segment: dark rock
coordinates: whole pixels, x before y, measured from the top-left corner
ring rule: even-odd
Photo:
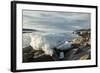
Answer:
[[[73,57],[77,51],[79,49],[77,48],[73,49],[72,49],[66,52],[65,51],[65,56],[64,60],[74,60]]]
[[[30,46],[23,48],[23,53],[30,53],[28,52],[33,51],[33,48]]]
[[[89,30],[87,29],[88,30],[83,29],[85,30],[80,30],[76,31],[81,37],[78,38],[73,41],[72,42],[71,48],[66,50],[59,49],[55,48],[53,48],[54,50],[53,49],[54,52],[52,56],[48,55],[45,54],[44,51],[40,50],[35,50],[30,46],[23,48],[23,61],[24,63],[31,62],[41,62],[56,61],[71,60],[86,60],[91,59],[91,50],[90,35],[90,28]],[[64,54],[64,58],[60,59],[59,57],[61,52],[65,53]]]
[[[42,50],[33,50],[31,46],[27,46],[29,47],[23,48],[23,61],[24,63],[31,62],[42,62],[49,61],[53,61],[57,58],[55,58],[54,57],[47,55],[46,56]]]

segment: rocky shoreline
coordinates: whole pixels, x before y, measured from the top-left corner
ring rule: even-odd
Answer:
[[[90,39],[91,41],[90,36],[91,34],[90,29],[80,29],[82,30],[77,30],[74,32],[72,33],[75,34],[79,35],[79,37],[78,38],[71,41],[72,45],[71,45],[70,49],[64,50],[56,50],[58,49],[54,48],[54,54],[52,56],[44,54],[45,53],[41,50],[36,51],[38,50],[32,50],[34,49],[30,46],[23,48],[23,63],[32,62],[40,62],[55,61],[62,61],[67,60],[65,61],[70,60],[86,60],[91,59],[91,46]],[[65,58],[59,58],[61,51],[63,53],[64,57]]]

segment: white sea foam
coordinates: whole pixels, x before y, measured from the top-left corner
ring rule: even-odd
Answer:
[[[52,56],[53,54],[53,48],[57,48],[58,46],[63,44],[63,42],[66,46],[65,41],[70,40],[68,39],[72,37],[68,37],[67,35],[59,33],[40,33],[42,34],[38,33],[33,33],[33,35],[31,35],[31,40],[30,44],[33,48],[33,49],[37,50],[41,50],[40,49],[44,51],[46,55],[47,54]],[[68,45],[70,44],[66,43],[68,44],[66,47],[68,46],[69,47]],[[63,46],[60,46],[61,49]]]
[[[57,47],[57,49],[66,50],[66,49],[70,49],[71,47],[71,43],[67,41],[65,41],[65,42]]]
[[[29,35],[31,34],[29,33],[24,33],[22,36],[22,40],[23,38],[22,43],[22,48],[28,47],[30,43],[31,39]]]
[[[53,48],[62,49],[68,49],[70,47],[70,43],[67,41],[69,41],[75,38],[76,37],[74,34],[74,36],[70,34],[58,33],[51,33],[39,32],[36,32],[32,33],[23,33],[22,47],[24,48],[29,46],[33,46],[31,47],[36,50],[40,50],[40,49],[44,51],[46,55],[47,54],[52,56],[53,52]]]

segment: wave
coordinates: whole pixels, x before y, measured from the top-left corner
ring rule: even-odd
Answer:
[[[65,49],[68,48],[70,45],[68,42],[70,39],[72,39],[73,36],[71,36],[67,34],[62,34],[62,33],[41,33],[41,34],[40,33],[34,33],[29,36],[31,37],[31,42],[30,42],[31,47],[33,47],[34,50],[43,50],[45,52],[45,54],[50,55],[52,56],[53,55],[53,50],[54,48],[58,48],[58,49]],[[67,42],[67,43],[66,43]]]

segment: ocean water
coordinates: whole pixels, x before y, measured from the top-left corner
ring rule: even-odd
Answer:
[[[31,33],[23,33],[23,41],[22,39],[23,46],[22,47],[24,48],[30,46],[34,48],[32,49],[38,50],[42,49],[45,53],[45,54],[50,55],[52,56],[53,52],[53,48],[55,48],[59,47],[58,50],[59,48],[62,49],[69,47],[69,44],[65,42],[67,42],[70,41],[78,37],[77,35],[70,33],[58,33],[44,32],[33,32]]]
[[[89,28],[90,26],[90,21],[91,15],[89,13],[85,13],[69,12],[62,12],[46,11],[37,11],[27,10],[23,10],[23,32],[22,37],[23,35],[22,42],[23,45],[21,46],[24,48],[29,46],[33,47],[33,49],[37,50],[42,49],[45,53],[46,54],[52,55],[53,53],[53,48],[61,49],[65,49],[69,48],[71,44],[69,42],[78,37],[79,36],[72,33],[72,32],[79,29]],[[62,52],[61,55],[63,56]]]

